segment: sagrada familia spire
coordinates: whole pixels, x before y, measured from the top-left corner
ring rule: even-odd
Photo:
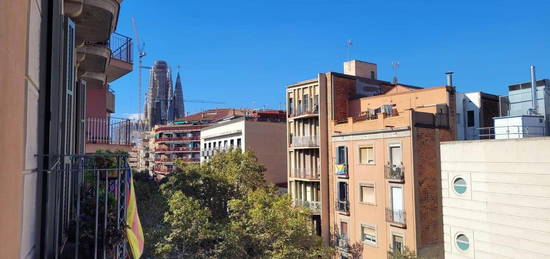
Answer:
[[[184,116],[183,92],[179,72],[177,76],[175,91],[173,88],[170,69],[165,61],[155,61],[155,63],[151,70],[149,86],[145,108],[145,116],[150,128],[154,127],[156,125],[164,125]]]

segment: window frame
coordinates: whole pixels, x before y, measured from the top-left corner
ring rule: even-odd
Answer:
[[[335,163],[338,165],[342,165],[343,164],[347,165],[349,164],[349,160],[348,149],[346,145],[340,145],[336,147],[336,159]],[[344,162],[340,161],[340,151],[341,147],[344,151]]]
[[[394,236],[398,236],[402,238],[403,242],[402,241],[402,246],[401,253],[402,251],[403,253],[407,246],[406,245],[406,240],[405,233],[401,231],[394,230],[390,230],[389,240],[389,244],[392,251],[394,251],[394,245],[393,238]]]
[[[378,230],[377,225],[373,224],[364,223],[360,223],[359,226],[359,236],[360,234],[359,240],[361,240],[361,243],[366,244],[373,247],[378,247]],[[374,237],[374,242],[372,241],[363,239],[363,234],[364,236],[363,229],[364,228],[369,228],[373,229],[375,234]]]
[[[467,114],[466,117],[467,121],[466,122],[466,126],[469,127],[475,127],[475,111],[473,110],[469,110],[465,113]],[[472,123],[470,126],[470,118]],[[471,114],[472,116],[469,115]]]
[[[377,204],[376,186],[375,182],[359,182],[358,184],[359,188],[358,195],[359,195],[358,200],[360,204],[371,205],[372,205],[376,206]],[[375,190],[373,190],[374,198],[374,202],[367,202],[362,200],[363,196],[363,192],[362,187],[371,187]]]
[[[373,143],[362,143],[357,146],[357,158],[358,164],[363,165],[376,165],[376,153],[375,144]],[[371,148],[372,150],[372,161],[370,164],[368,161],[368,156],[367,158],[367,162],[363,162],[361,158],[361,149],[363,149],[363,148],[367,149]]]

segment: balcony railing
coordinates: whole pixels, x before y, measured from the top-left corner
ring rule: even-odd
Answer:
[[[157,147],[156,149],[155,147],[155,152],[194,152],[200,151],[200,148],[196,147],[195,148],[185,147]]]
[[[175,159],[169,158],[155,158],[154,161],[157,162],[161,163],[162,162],[166,162],[171,163],[177,160],[180,160],[184,162],[199,162],[200,160],[200,158],[173,158]]]
[[[291,139],[291,146],[294,147],[318,147],[319,145],[319,140],[318,136],[293,136]]]
[[[335,207],[336,211],[344,213],[349,214],[350,210],[349,201],[345,200],[346,201],[337,200],[335,203]]]
[[[395,182],[403,182],[404,180],[404,167],[402,164],[398,166],[387,164],[384,169],[385,169],[385,179]]]
[[[478,128],[479,134],[479,139],[511,139],[533,137],[539,137],[547,135],[546,128],[543,126],[521,126],[504,126],[488,127]]]
[[[127,198],[129,194],[129,188],[131,174],[127,155],[93,154],[87,155],[47,156],[43,158],[49,161],[50,167],[45,171],[48,183],[47,188],[48,198],[45,216],[43,223],[45,228],[54,231],[46,234],[47,243],[53,246],[44,248],[52,257],[59,258],[128,258],[129,254],[126,236],[122,234],[126,229]]]
[[[386,208],[386,221],[390,223],[396,224],[401,226],[405,226],[406,224],[406,213],[404,210],[400,209],[396,209]]]
[[[96,118],[90,117],[86,119],[86,139],[87,143],[113,144],[124,145],[130,145],[131,123],[130,119],[112,118]]]
[[[319,213],[321,210],[321,202],[319,201],[308,201],[296,199],[294,201],[294,206],[298,206],[310,209],[313,213]]]
[[[190,136],[192,137],[186,136],[176,136],[174,137],[165,137],[157,138],[156,137],[155,142],[159,142],[176,141],[198,141],[200,140],[200,136]]]
[[[306,115],[314,115],[318,114],[318,109],[316,105],[310,109],[299,110],[293,111],[294,112],[288,114],[288,117],[293,118],[291,117],[296,117]]]
[[[338,249],[339,250],[344,252],[348,252],[350,248],[349,242],[349,238],[347,234],[337,234],[335,240],[336,244],[335,245]]]
[[[292,171],[292,177],[305,179],[316,180],[320,179],[320,172],[314,168],[293,168]]]
[[[132,63],[132,39],[126,36],[117,33],[113,33],[108,43],[109,43],[109,47],[111,50],[111,57],[128,63]]]

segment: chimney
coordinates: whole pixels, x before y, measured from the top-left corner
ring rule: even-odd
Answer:
[[[453,72],[450,71],[445,73],[446,75],[446,77],[447,81],[446,86],[453,86]]]
[[[536,79],[535,70],[535,66],[531,65],[530,67],[531,77],[531,88],[532,110],[533,114],[536,114],[537,112],[536,93]]]
[[[351,61],[344,62],[344,74],[355,76],[363,77],[365,78],[376,79],[377,75],[377,65],[372,63],[356,60],[349,60]]]

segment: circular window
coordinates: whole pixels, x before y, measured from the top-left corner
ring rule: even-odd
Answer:
[[[460,178],[456,178],[453,182],[453,187],[456,193],[460,194],[464,194],[466,192],[467,186],[466,181],[462,178],[458,177]]]
[[[467,251],[469,249],[470,243],[469,245],[469,240],[467,236],[463,234],[460,234],[456,236],[456,244],[459,249],[463,251]]]

